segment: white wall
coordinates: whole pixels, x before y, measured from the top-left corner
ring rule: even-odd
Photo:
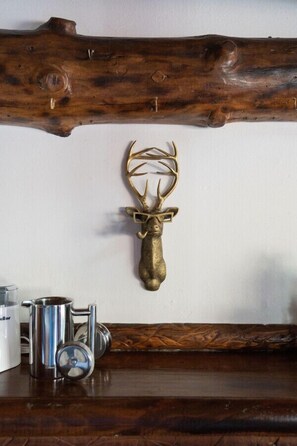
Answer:
[[[183,126],[147,125],[103,125],[78,128],[66,140],[37,130],[6,126],[0,128],[0,282],[13,282],[18,285],[20,298],[33,298],[48,295],[62,295],[74,298],[78,307],[94,301],[98,303],[100,320],[108,322],[209,322],[284,323],[297,321],[297,123],[249,124],[228,124],[222,129],[202,129]],[[78,33],[89,35],[136,36],[181,36],[213,33],[240,36],[264,36],[296,37],[297,2],[286,0],[204,0],[108,0],[62,0],[7,0],[1,2],[0,28],[9,29],[32,29],[54,16],[76,20]],[[165,226],[163,241],[168,277],[158,292],[152,293],[143,289],[135,273],[140,247],[134,235],[137,229],[119,209],[134,203],[123,179],[123,161],[128,143],[133,139],[138,139],[139,148],[151,145],[165,146],[173,139],[179,147],[180,181],[167,203],[181,209],[173,224]]]

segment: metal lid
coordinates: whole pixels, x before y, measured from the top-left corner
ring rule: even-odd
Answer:
[[[67,305],[67,304],[71,305],[73,302],[73,300],[67,297],[54,296],[51,296],[47,297],[42,297],[34,300],[34,304],[37,305],[46,306],[50,306],[48,305],[54,306]]]
[[[96,322],[95,340],[94,356],[97,359],[101,358],[104,354],[110,350],[112,341],[111,333],[109,331],[103,324]],[[78,328],[75,334],[74,339],[83,343],[87,345],[88,329],[88,324],[83,322]]]
[[[60,373],[66,378],[72,380],[77,380],[89,377],[92,373],[94,369],[95,362],[93,354],[88,346],[80,342],[71,341],[65,343],[57,350],[56,357],[56,361],[57,367]]]
[[[17,289],[16,285],[10,284],[12,285],[0,285],[0,294],[5,294],[10,291],[16,291]]]
[[[17,287],[14,285],[0,285],[0,306],[8,306],[12,304],[12,303],[16,301],[16,295],[15,291],[17,291]]]

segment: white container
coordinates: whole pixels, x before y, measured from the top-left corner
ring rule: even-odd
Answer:
[[[20,343],[20,333],[19,310],[17,295],[17,289],[15,285],[8,286],[0,286],[0,373],[11,368],[15,367],[20,364],[21,360]]]

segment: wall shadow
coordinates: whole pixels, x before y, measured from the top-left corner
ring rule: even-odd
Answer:
[[[242,287],[244,296],[240,296],[243,301],[243,305],[234,312],[232,319],[241,323],[275,323],[286,323],[293,324],[297,323],[297,273],[284,260],[281,255],[277,255],[271,256],[260,256],[253,267],[247,280]]]

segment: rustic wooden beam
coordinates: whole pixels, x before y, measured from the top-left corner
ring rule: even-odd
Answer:
[[[242,121],[297,121],[297,39],[261,38],[235,38],[214,35],[184,38],[126,38],[88,37],[76,34],[76,27],[73,21],[52,17],[48,22],[33,31],[0,31],[0,123],[33,127],[62,136],[68,136],[74,127],[86,124],[109,123],[151,123],[184,124],[217,127],[229,122]]]
[[[287,350],[296,349],[297,345],[297,325],[269,324],[270,325],[255,324],[228,324],[168,323],[166,324],[106,324],[110,331],[113,339],[112,346],[112,351],[220,351],[266,351]]]

